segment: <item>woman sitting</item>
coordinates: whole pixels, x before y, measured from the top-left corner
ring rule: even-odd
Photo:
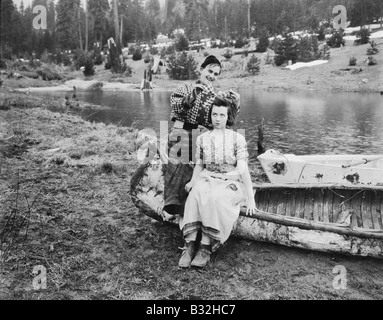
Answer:
[[[227,99],[216,97],[209,115],[209,119],[213,126],[213,130],[204,133],[197,138],[196,162],[191,181],[185,185],[185,190],[189,193],[185,206],[184,215],[179,224],[185,239],[184,251],[179,262],[179,267],[188,267],[192,266],[203,267],[210,261],[210,254],[227,240],[239,215],[241,205],[247,205],[246,214],[253,214],[256,209],[251,179],[247,162],[248,155],[246,142],[244,137],[235,131],[225,128],[233,125],[237,112],[237,104]],[[197,252],[196,240],[198,231],[202,232],[201,242]]]

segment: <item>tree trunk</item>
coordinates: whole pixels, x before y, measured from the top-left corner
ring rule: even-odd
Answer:
[[[88,35],[89,31],[88,20],[88,0],[85,0],[85,50],[87,53],[88,49]]]
[[[81,14],[80,7],[78,7],[78,18],[79,34],[79,38],[81,52],[83,49],[82,39],[81,24]]]
[[[113,9],[114,17],[115,35],[115,41],[117,45],[118,48],[119,46],[119,37],[120,33],[119,32],[119,28],[118,13],[117,0],[113,0]]]
[[[120,17],[121,21],[120,34],[120,42],[122,46],[123,47],[122,43],[123,45],[123,17],[122,13]]]

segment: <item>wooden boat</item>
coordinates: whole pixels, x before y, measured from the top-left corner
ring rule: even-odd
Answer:
[[[327,183],[343,185],[360,185],[383,186],[383,155],[311,155],[299,156],[292,154],[283,154],[274,150],[268,150],[263,154],[257,157],[271,183],[308,183],[310,184]]]
[[[267,183],[254,185],[255,199],[258,211],[254,216],[246,216],[244,207],[234,227],[233,234],[243,238],[258,241],[265,241],[288,246],[327,252],[334,252],[362,256],[383,257],[383,227],[382,223],[383,203],[383,187],[375,186],[358,187],[354,185],[350,186],[337,186],[314,184],[308,185],[296,184],[280,185]],[[139,167],[132,178],[130,191],[131,199],[140,211],[152,218],[157,220],[178,223],[179,216],[170,215],[162,210],[164,201],[163,196],[164,185],[163,168],[161,158],[157,157],[146,164]]]

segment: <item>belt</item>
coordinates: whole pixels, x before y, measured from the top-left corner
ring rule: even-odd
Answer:
[[[194,129],[198,129],[198,124],[196,124],[186,123],[182,121],[176,120],[173,126],[174,128],[181,129],[190,130]]]
[[[206,172],[210,177],[223,180],[225,181],[229,180],[236,181],[241,181],[241,176],[239,175],[231,175],[218,173]]]

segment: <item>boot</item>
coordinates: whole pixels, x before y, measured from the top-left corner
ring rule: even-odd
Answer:
[[[182,255],[179,261],[179,267],[184,268],[189,268],[192,260],[194,256],[195,250],[195,241],[188,241],[190,242],[185,242],[184,248],[181,248],[183,251]]]
[[[191,265],[191,266],[200,267],[205,267],[210,260],[211,251],[210,246],[211,245],[205,245],[201,244],[199,249],[194,259],[192,260]]]

